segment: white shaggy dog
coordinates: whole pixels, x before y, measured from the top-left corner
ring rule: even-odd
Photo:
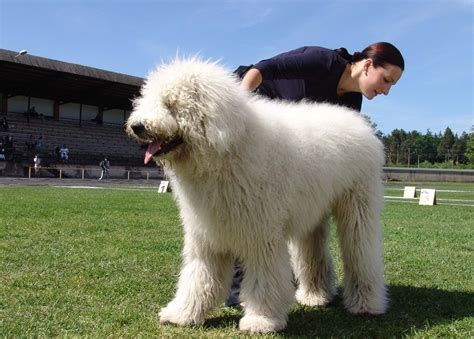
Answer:
[[[251,94],[239,88],[238,81],[231,73],[215,63],[205,62],[192,58],[161,66],[148,77],[127,124],[128,133],[139,140],[150,144],[145,157],[146,162],[152,158],[165,163],[179,207],[185,234],[182,266],[175,298],[160,313],[160,322],[183,325],[202,323],[207,312],[225,299],[231,284],[233,261],[238,258],[243,264],[245,274],[240,295],[245,313],[239,324],[240,329],[251,333],[277,331],[286,328],[288,311],[295,298],[292,269],[297,280],[296,300],[303,305],[315,306],[328,304],[335,294],[335,275],[328,246],[329,218],[335,216],[344,266],[344,303],[349,312],[379,314],[385,311],[387,303],[383,272],[381,230],[379,219],[382,204],[381,169],[384,158],[382,146],[362,116],[346,108],[325,104],[270,101]]]

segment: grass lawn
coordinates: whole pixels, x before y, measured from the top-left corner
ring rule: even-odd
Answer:
[[[87,189],[9,186],[0,188],[0,337],[65,336],[113,337],[160,336],[240,336],[237,326],[242,311],[224,307],[217,308],[202,327],[177,327],[159,325],[157,318],[158,310],[172,299],[179,270],[182,235],[177,209],[170,194],[157,194],[156,190],[115,188]],[[474,207],[443,205],[431,207],[391,200],[386,201],[383,216],[386,275],[391,297],[391,307],[384,316],[354,316],[345,311],[340,296],[326,308],[311,308],[294,305],[289,317],[288,329],[274,337],[306,336],[311,337],[474,337],[473,231],[474,225]],[[469,205],[474,205],[474,184],[443,184],[431,183],[429,187],[417,184],[417,188],[436,188],[444,190],[461,190],[465,193],[439,192],[439,198],[467,200]],[[341,263],[336,241],[333,237],[332,247],[341,286]],[[386,195],[402,195],[402,185],[388,184]]]

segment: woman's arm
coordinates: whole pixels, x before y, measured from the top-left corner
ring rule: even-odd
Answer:
[[[257,69],[253,68],[251,68],[245,75],[242,80],[240,85],[242,89],[243,88],[252,92],[262,83],[263,79],[261,72]]]

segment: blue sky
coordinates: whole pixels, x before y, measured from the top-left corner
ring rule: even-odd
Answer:
[[[242,64],[249,64],[304,45],[315,45],[331,48],[345,47],[351,52],[361,50],[373,42],[388,41],[396,45],[404,55],[406,67],[403,77],[392,89],[390,95],[363,102],[363,112],[371,117],[381,131],[387,134],[396,128],[411,130],[441,132],[448,126],[456,133],[468,132],[474,123],[474,73],[473,62],[474,0],[292,0],[203,1],[195,0],[0,0],[0,48],[17,51],[26,48],[29,54],[144,77],[158,63],[172,59],[178,51],[180,55],[194,55],[198,52],[203,58],[218,59],[231,70]]]

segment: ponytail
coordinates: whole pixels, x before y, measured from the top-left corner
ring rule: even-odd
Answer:
[[[353,56],[348,52],[346,48],[342,47],[335,50],[341,57],[348,61],[352,63],[353,61]]]
[[[403,71],[405,66],[403,57],[400,51],[393,45],[389,43],[385,42],[379,42],[368,46],[361,52],[354,52],[354,55],[349,54],[346,48],[340,48],[335,50],[340,56],[351,63],[354,63],[364,59],[372,59],[374,67],[383,66],[387,64],[391,64],[400,67]]]
[[[353,52],[355,53],[351,55],[347,50],[346,48],[342,47],[335,50],[338,54],[346,60],[350,62],[350,63],[354,63],[364,59],[364,54],[360,52]]]

